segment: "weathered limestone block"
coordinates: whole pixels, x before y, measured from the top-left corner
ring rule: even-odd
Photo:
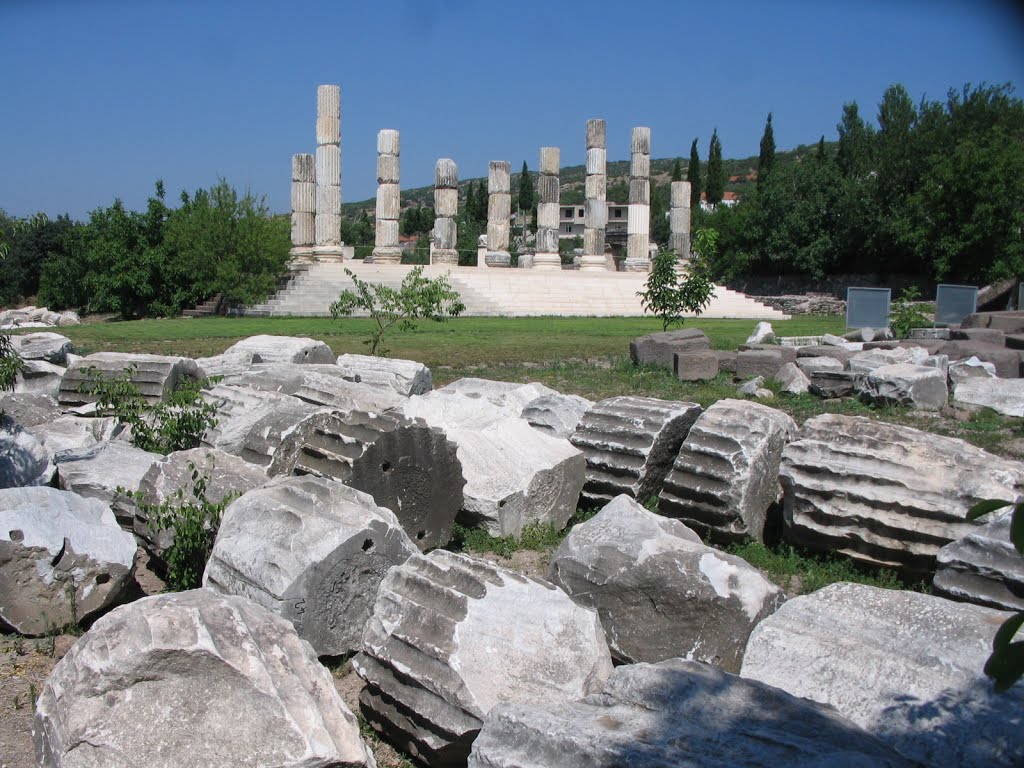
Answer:
[[[398,219],[391,219],[377,218],[375,222],[375,237],[374,260],[381,254],[378,252],[386,252],[389,258],[398,247],[399,239],[399,223]]]
[[[649,127],[633,127],[631,137],[631,153],[637,153],[650,154],[651,148],[651,131]]]
[[[335,357],[329,346],[321,341],[304,337],[265,335],[256,335],[239,341],[225,350],[224,355],[243,352],[257,354],[263,363],[317,363],[334,364]]]
[[[998,458],[959,439],[935,435],[912,428],[859,417],[826,414],[806,420],[798,439],[785,446],[779,472],[784,491],[784,517],[787,539],[816,551],[837,552],[869,565],[895,568],[912,577],[931,576],[940,547],[969,533],[975,527],[965,519],[968,509],[979,501],[994,498],[1013,499],[1024,487],[1024,464]]]
[[[42,635],[78,621],[91,619],[116,603],[126,591],[134,575],[136,545],[132,534],[121,531],[112,512],[102,502],[51,488],[0,489],[0,626],[26,635]]]
[[[317,209],[317,188],[314,182],[293,182],[291,189],[291,208],[293,212],[302,213],[316,213]]]
[[[1021,357],[1020,351],[1007,348],[999,345],[970,341],[949,341],[942,345],[936,352],[942,354],[946,354],[950,360],[960,360],[975,356],[983,361],[992,363],[995,367],[997,376],[1006,379],[1015,379],[1020,377]]]
[[[61,415],[60,408],[53,396],[35,393],[24,393],[0,392],[0,426],[14,424],[27,428],[47,423]]]
[[[488,205],[488,221],[504,222],[508,220],[511,214],[511,195],[508,193],[493,193],[489,196]]]
[[[326,478],[301,477],[285,479],[246,493],[227,507],[203,579],[203,586],[221,594],[244,596],[292,622],[300,637],[308,641],[319,656],[343,655],[359,649],[364,626],[370,617],[377,588],[387,571],[402,563],[417,551],[391,511],[378,506],[368,494]]]
[[[603,147],[593,147],[586,150],[585,169],[586,173],[590,175],[603,175],[606,173],[607,155],[607,150]]]
[[[641,204],[646,206],[650,206],[650,182],[646,177],[641,179],[631,179],[629,183],[629,198],[630,204]]]
[[[675,353],[710,350],[710,342],[702,330],[691,328],[670,331],[650,334],[632,339],[629,347],[631,360],[636,365],[655,364],[668,368],[673,368]]]
[[[177,506],[176,498],[179,491],[182,504],[196,502],[195,487],[197,478],[205,485],[204,498],[215,505],[230,496],[237,496],[266,484],[269,478],[262,469],[235,456],[216,449],[198,448],[173,452],[153,463],[137,484],[137,491],[142,494],[143,505],[136,505],[131,528],[148,553],[158,561],[162,561],[164,554],[174,543],[175,535],[173,528],[156,529],[146,506],[158,506],[169,502]]]
[[[377,159],[377,180],[380,185],[397,185],[400,180],[400,158],[396,155],[380,154]]]
[[[261,354],[251,351],[240,351],[236,352],[227,352],[214,356],[195,359],[204,377],[222,376],[227,377],[243,373],[256,364],[263,362]]]
[[[400,155],[400,131],[393,129],[383,129],[378,132],[377,139],[377,154],[393,155],[397,156]]]
[[[434,203],[436,216],[442,219],[451,219],[458,215],[458,193],[457,189],[451,188],[435,188],[434,195]]]
[[[315,184],[316,179],[315,172],[315,160],[314,155],[306,153],[297,153],[292,156],[292,181],[294,182]]]
[[[899,364],[907,364],[922,365],[928,356],[927,350],[921,347],[897,347],[890,349],[876,348],[856,353],[851,356],[847,365],[848,369],[856,373],[867,373],[884,366]]]
[[[488,251],[492,252],[501,253],[506,252],[509,246],[510,230],[510,226],[507,220],[505,221],[488,221],[486,239]]]
[[[826,345],[813,345],[798,347],[797,352],[798,359],[808,357],[816,358],[819,357],[830,357],[840,362],[844,368],[849,360],[852,356],[853,352],[833,345]]]
[[[736,375],[741,378],[747,378],[757,376],[762,376],[766,378],[772,378],[782,367],[786,361],[781,350],[754,349],[739,352],[736,361]]]
[[[289,395],[315,405],[329,406],[331,410],[346,412],[357,410],[378,412],[397,406],[405,399],[393,390],[372,386],[359,381],[358,376],[336,365],[326,364],[297,365],[286,363],[255,364],[245,371],[225,378],[224,384]]]
[[[585,200],[584,215],[584,226],[588,229],[604,229],[607,225],[608,218],[607,211],[607,205],[603,200],[591,199]]]
[[[316,175],[316,184],[318,188],[333,187],[338,188],[340,194],[341,155],[339,144],[322,144],[317,146],[315,155]]]
[[[699,662],[673,659],[656,664],[634,664],[615,668],[602,693],[563,705],[542,699],[526,704],[500,704],[492,709],[472,747],[468,768],[620,768],[665,768],[669,766],[791,766],[795,768],[867,768],[912,768],[916,765],[868,733],[826,707],[790,695],[770,686],[744,679]]]
[[[9,337],[13,347],[24,361],[38,360],[57,365],[65,365],[67,361],[67,355],[74,352],[73,344],[68,338],[62,335],[50,332],[37,332],[20,335],[14,334]]]
[[[51,485],[56,471],[53,461],[53,452],[30,432],[12,421],[5,419],[0,425],[0,489],[27,486]]]
[[[995,366],[991,363],[984,362],[973,356],[968,359],[954,362],[948,364],[947,371],[950,386],[954,387],[963,380],[970,378],[983,378],[990,379],[996,377]]]
[[[398,220],[401,207],[400,198],[400,189],[398,183],[382,183],[377,187],[376,202],[376,219]]]
[[[817,372],[840,372],[846,369],[843,362],[832,357],[823,356],[807,357],[801,357],[798,352],[798,357],[794,364],[806,375],[809,376]]]
[[[522,410],[521,415],[532,427],[555,437],[569,439],[575,431],[584,414],[595,404],[591,401],[579,396],[556,393],[549,395],[543,395],[531,401]]]
[[[954,599],[1004,610],[1024,611],[1024,558],[1015,549],[1010,539],[1011,509],[1008,508],[991,514],[978,526],[964,537],[945,546],[939,550],[933,586],[936,594]]]
[[[384,577],[364,636],[362,652],[353,659],[353,668],[368,684],[360,696],[361,709],[368,721],[396,746],[432,767],[465,765],[471,744],[487,714],[496,704],[545,702],[562,706],[585,695],[598,692],[613,668],[596,612],[573,603],[562,591],[545,582],[533,580],[484,560],[437,549],[428,556],[415,555]]]
[[[320,186],[316,188],[316,209],[317,215],[324,215],[339,216],[341,211],[340,188],[337,186]]]
[[[961,323],[961,328],[993,328],[1008,334],[1024,333],[1024,311],[990,312],[978,312],[967,316]]]
[[[714,379],[719,374],[719,358],[712,350],[702,350],[698,351],[674,352],[672,366],[674,374],[679,381],[705,381]]]
[[[650,225],[649,214],[649,205],[641,203],[629,203],[628,208],[627,233],[630,235],[638,235],[649,236],[649,229]]]
[[[606,197],[607,185],[607,178],[603,170],[601,173],[588,175],[585,181],[585,193],[586,199],[589,199],[604,202]]]
[[[316,138],[318,144],[338,144],[340,140],[340,121],[341,99],[340,87],[336,85],[327,84],[317,86],[317,111]]]
[[[337,480],[371,495],[377,504],[394,511],[406,532],[423,549],[444,545],[449,541],[456,515],[464,503],[463,486],[467,483],[455,446],[441,429],[394,413],[382,414],[354,411],[350,413],[322,412],[299,423],[283,437],[268,469],[269,474],[308,474]]]
[[[21,369],[16,375],[14,386],[14,392],[36,393],[57,397],[67,368],[41,360],[25,360]]]
[[[560,173],[560,149],[557,147],[541,147],[539,158],[539,173],[543,175],[556,176]]]
[[[618,396],[599,401],[586,413],[570,442],[583,451],[586,458],[586,483],[581,497],[591,504],[604,504],[622,492],[642,502],[651,496],[658,494],[688,432],[702,410],[696,403],[668,401],[648,397]]]
[[[743,560],[704,545],[697,534],[681,523],[648,511],[623,494],[610,501],[593,519],[574,527],[553,555],[548,577],[578,603],[598,611],[612,655],[622,663],[655,662],[679,656],[699,660],[738,674],[747,638],[757,622],[774,611],[786,599],[780,588]]]
[[[798,432],[797,424],[784,412],[756,403],[723,398],[698,416],[681,447],[659,497],[658,513],[667,517],[677,518],[700,534],[718,543],[732,543],[748,537],[763,542],[770,508],[777,503],[781,495],[778,479],[779,465],[784,447]]]
[[[360,382],[367,386],[388,388],[401,395],[406,396],[423,394],[432,390],[432,377],[430,369],[421,363],[415,361],[354,354],[345,354],[337,357],[337,365],[344,371],[346,378],[357,377]]]
[[[97,374],[107,379],[121,377],[125,371],[132,369],[131,380],[150,404],[165,400],[184,378],[198,379],[202,374],[194,360],[182,357],[128,353],[100,352],[78,359],[71,363],[65,372],[57,399],[62,406],[79,405],[96,401],[96,396],[79,391],[80,386],[89,381],[88,369],[93,368]]]
[[[745,342],[747,345],[756,344],[772,344],[775,340],[775,333],[770,323],[762,321],[757,323],[754,330]]]
[[[458,266],[458,253],[455,247],[457,243],[457,221],[453,218],[439,218],[435,219],[432,234],[432,242],[433,248],[432,263],[453,265]]]
[[[154,768],[245,767],[257,765],[273,768],[334,768],[342,766],[375,766],[375,761],[359,736],[358,723],[335,689],[330,674],[287,622],[250,601],[203,590],[149,597],[122,607],[101,619],[60,661],[40,693],[33,726],[38,765],[48,767],[112,768],[139,764]]]
[[[849,371],[815,370],[810,373],[810,392],[824,398],[836,398],[850,396],[854,394],[857,375]]]
[[[334,214],[322,213],[318,213],[315,218],[314,224],[315,230],[315,242],[317,246],[332,246],[339,245],[341,241],[340,234],[340,230],[341,216]]]
[[[1007,613],[913,592],[883,589],[850,583],[838,583],[788,602],[754,629],[747,647],[741,675],[781,688],[789,693],[828,705],[900,751],[904,755],[925,765],[1019,766],[1024,759],[1024,688],[1016,686],[1005,694],[996,694],[982,671],[994,635]]]
[[[472,399],[481,399],[487,401],[501,410],[491,410],[495,417],[489,420],[505,416],[520,416],[527,407],[540,398],[560,395],[556,391],[542,384],[535,382],[524,384],[469,377],[464,377],[450,383],[439,391],[446,393],[457,393]],[[464,421],[460,419],[460,423],[467,425]]]
[[[972,377],[963,380],[956,384],[953,395],[953,402],[989,408],[1005,416],[1024,417],[1024,379],[1009,379]]]
[[[308,212],[295,212],[293,211],[291,215],[291,231],[290,240],[293,246],[297,248],[304,247],[312,247],[315,243],[315,235],[316,231],[315,218],[315,214]]]
[[[521,416],[524,406],[517,401],[496,397],[485,397],[480,395],[451,390],[446,387],[420,396],[412,396],[399,405],[399,409],[406,417],[422,419],[432,425],[446,429],[463,428],[479,430],[501,419]]]
[[[863,398],[872,403],[882,405],[905,405],[921,410],[938,411],[947,404],[949,396],[946,371],[937,368],[923,365],[907,364],[892,364],[876,368],[865,374],[856,376],[855,388]]]
[[[53,460],[57,463],[92,452],[101,444],[114,439],[124,434],[124,425],[114,417],[81,417],[68,415],[58,417],[30,428],[31,433],[53,453]]]
[[[588,119],[586,125],[586,132],[585,145],[587,149],[596,148],[602,148],[606,147],[606,124],[604,119]]]
[[[449,158],[441,158],[437,160],[435,167],[435,187],[458,189],[458,170],[456,162]]]
[[[537,224],[538,228],[553,229],[558,229],[560,207],[557,202],[551,202],[545,203],[543,202],[537,205]]]
[[[490,161],[488,171],[488,190],[489,194],[502,193],[511,194],[511,166],[509,161]]]
[[[810,380],[804,372],[793,362],[787,362],[774,374],[773,379],[781,384],[781,391],[785,393],[796,394],[803,394],[808,392],[810,387]]]
[[[138,490],[142,478],[154,463],[160,459],[160,454],[143,450],[123,440],[99,443],[82,453],[68,454],[61,456],[57,464],[59,486],[64,490],[74,492],[83,497],[96,499],[112,509],[119,523],[128,530],[132,530],[134,515],[134,503],[117,489],[122,488],[130,493]]]

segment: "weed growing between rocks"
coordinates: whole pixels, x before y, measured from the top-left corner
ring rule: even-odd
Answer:
[[[482,528],[472,528],[456,523],[453,528],[451,541],[444,548],[450,551],[477,554],[491,553],[508,560],[517,552],[524,551],[550,552],[558,547],[575,525],[585,522],[595,515],[599,510],[580,507],[561,531],[549,523],[532,523],[524,526],[520,539],[511,536],[501,537],[492,537]]]

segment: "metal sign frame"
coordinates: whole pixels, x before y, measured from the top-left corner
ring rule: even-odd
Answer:
[[[847,292],[846,317],[846,329],[873,328],[888,328],[891,305],[891,288],[876,288],[848,287]]]
[[[974,286],[945,284],[939,284],[936,289],[935,326],[959,325],[969,315],[977,311],[978,288]]]

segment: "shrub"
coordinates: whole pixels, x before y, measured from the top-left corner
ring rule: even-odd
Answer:
[[[710,279],[708,265],[716,249],[717,231],[713,229],[701,229],[696,232],[693,247],[694,253],[684,273],[677,269],[677,254],[671,250],[660,250],[656,256],[644,291],[638,292],[645,310],[657,316],[662,321],[664,330],[677,323],[683,323],[685,313],[690,312],[700,315],[710,302],[714,287]]]
[[[919,290],[912,286],[904,289],[898,299],[893,303],[890,315],[890,325],[895,336],[900,339],[906,338],[911,328],[931,327],[932,323],[928,319],[914,302],[919,298]]]
[[[18,352],[14,348],[8,335],[0,333],[0,391],[13,390],[18,373],[23,369],[23,363]]]

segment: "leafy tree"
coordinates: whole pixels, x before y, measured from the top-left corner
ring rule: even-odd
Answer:
[[[757,171],[758,171],[757,185],[760,186],[770,173],[775,161],[775,149],[776,151],[772,122],[772,113],[768,113],[763,133],[760,142],[760,147]]]
[[[63,256],[66,235],[76,225],[66,214],[52,221],[43,212],[22,220],[11,218],[0,212],[0,240],[6,247],[6,252],[0,260],[0,305],[9,304],[38,294],[42,269],[47,259]]]
[[[370,338],[364,342],[369,345],[371,355],[386,355],[388,351],[380,346],[386,332],[394,325],[403,331],[414,330],[417,320],[426,319],[441,322],[449,318],[458,316],[465,308],[457,292],[451,286],[446,276],[431,279],[423,277],[423,268],[417,265],[406,275],[398,290],[383,284],[370,284],[360,279],[348,269],[344,271],[354,283],[356,290],[344,290],[330,308],[332,318],[348,317],[358,310],[366,311],[375,325]]]
[[[475,200],[476,192],[476,187],[474,179],[470,181],[467,187],[465,203],[462,210],[467,220],[472,220],[476,211],[476,204]]]
[[[701,169],[700,161],[698,153],[697,139],[694,139],[691,145],[689,163],[687,171],[687,179],[691,184],[691,210],[698,210],[702,188]]]
[[[668,202],[667,197],[669,190],[665,187],[658,187],[653,177],[650,183],[650,231],[651,239],[660,246],[666,246],[671,233],[670,223],[668,219]]]
[[[707,266],[716,249],[717,231],[703,228],[695,233],[693,244],[693,252],[687,271],[678,270],[678,258],[674,251],[662,249],[656,255],[644,290],[638,293],[645,311],[655,315],[662,321],[664,330],[675,324],[682,324],[686,313],[701,314],[710,302],[714,287],[710,279]]]
[[[829,160],[824,135],[822,135],[817,145],[815,155],[815,159],[821,162]]]
[[[672,183],[673,182],[683,181],[682,160],[677,157],[674,164],[671,179]]]
[[[709,205],[714,206],[721,202],[724,195],[725,174],[722,162],[722,150],[720,141],[715,128],[709,146],[709,156],[707,168],[706,198]]]
[[[915,302],[919,299],[919,290],[912,286],[903,290],[898,298],[892,305],[889,324],[896,338],[901,339],[906,339],[911,329],[916,328],[931,327],[931,323]]]
[[[837,127],[839,137],[837,161],[844,176],[853,179],[864,179],[869,173],[873,164],[872,157],[874,133],[873,127],[865,123],[860,117],[857,102],[844,104],[842,120]]]
[[[535,193],[534,184],[529,172],[526,161],[524,160],[520,176],[518,195],[518,209],[532,218],[535,205]]]
[[[4,391],[13,390],[18,373],[23,369],[23,363],[19,354],[11,342],[9,335],[0,332],[0,392]]]

